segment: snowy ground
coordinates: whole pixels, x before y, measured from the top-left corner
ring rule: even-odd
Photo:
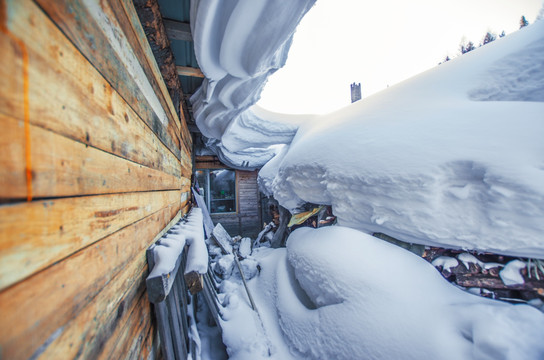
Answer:
[[[318,229],[302,228],[295,230],[289,238],[286,248],[274,249],[266,247],[256,248],[251,256],[242,261],[245,276],[249,279],[249,287],[259,314],[253,311],[231,255],[216,258],[212,266],[216,274],[222,276],[221,291],[223,339],[230,359],[424,359],[542,359],[544,355],[544,313],[529,305],[514,305],[473,295],[448,283],[433,266],[421,258],[401,248],[353,229],[339,226],[331,226]],[[205,358],[222,358],[217,346],[206,345]],[[205,344],[213,344],[207,327],[206,333],[201,333]],[[261,270],[255,271],[257,261]]]
[[[331,204],[340,226],[316,230],[298,229],[290,236],[286,249],[264,249],[252,254],[263,270],[249,282],[261,317],[251,310],[236,273],[222,284],[224,312],[223,338],[232,359],[276,358],[461,359],[544,359],[544,315],[535,308],[480,298],[448,284],[430,264],[408,252],[367,235],[377,231],[413,243],[544,259],[544,31],[542,20],[335,113],[291,122],[253,107],[267,76],[283,63],[293,30],[313,1],[295,2],[287,25],[276,22],[283,17],[272,17],[263,32],[256,32],[258,21],[265,14],[283,9],[279,2],[240,2],[234,7],[222,2],[219,10],[203,0],[194,32],[198,60],[208,79],[193,100],[197,124],[224,161],[241,169],[266,164],[259,174],[261,188],[293,212],[304,203]],[[256,53],[250,45],[266,43],[275,40],[275,50],[263,49]],[[243,23],[238,20],[252,14],[254,19]],[[210,48],[199,48],[199,42],[212,44]],[[206,23],[222,29],[207,29]],[[508,271],[514,275],[519,268]]]

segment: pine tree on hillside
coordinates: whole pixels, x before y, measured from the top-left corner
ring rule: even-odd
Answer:
[[[504,31],[504,29],[499,35],[500,38],[502,38],[506,35]]]
[[[438,65],[442,65],[441,64],[451,60],[451,59],[448,54],[443,60],[444,61],[439,62]]]
[[[460,45],[460,48],[461,54],[464,54],[471,51],[475,49],[475,46],[473,42],[471,41],[469,41],[469,42],[465,44],[463,41]]]
[[[529,22],[526,20],[525,16],[522,16],[520,20],[520,29],[527,26],[528,24],[529,26]]]
[[[496,40],[496,35],[491,32],[487,32],[483,40],[483,45],[484,45],[493,41]]]

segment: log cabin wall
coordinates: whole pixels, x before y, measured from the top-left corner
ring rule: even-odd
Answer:
[[[0,359],[55,358],[154,358],[158,356],[156,334],[145,289],[147,270],[145,249],[189,209],[192,143],[184,119],[177,114],[153,57],[131,0],[87,1],[51,0],[0,0],[0,45],[2,60],[0,68],[0,172]]]
[[[232,236],[240,235],[250,237],[254,239],[262,229],[261,200],[257,182],[258,170],[250,171],[235,170],[236,174],[236,212],[223,214],[210,214],[214,224],[220,223],[227,231]],[[202,169],[223,169],[228,168],[218,160],[216,156],[196,156],[195,161],[195,170]]]

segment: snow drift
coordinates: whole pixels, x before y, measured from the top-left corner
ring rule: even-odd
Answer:
[[[277,290],[276,305],[279,316],[279,324],[290,344],[305,357],[316,358],[352,359],[356,353],[358,358],[377,359],[536,359],[544,357],[544,314],[527,305],[512,305],[471,295],[451,285],[426,261],[400,248],[355,230],[337,226],[318,229],[300,228],[290,236],[287,248],[286,261],[278,264],[277,279],[291,278],[290,284],[276,282]]]
[[[302,125],[290,146],[263,168],[260,173],[260,185],[284,206],[292,210],[306,202],[332,205],[340,224],[368,232],[382,232],[406,241],[420,244],[487,251],[518,256],[544,258],[544,123],[544,30],[544,21],[533,25],[475,50],[332,114],[318,117],[311,123]]]
[[[421,258],[403,249],[356,230],[339,226],[332,226],[318,229],[302,228],[295,230],[290,236],[285,249],[258,248],[251,255],[261,266],[260,274],[250,280],[249,285],[259,311],[259,316],[251,310],[247,296],[236,273],[221,283],[223,339],[231,359],[449,359],[542,359],[544,355],[544,314],[532,306],[511,304],[474,295],[448,283],[433,266]],[[218,261],[216,268],[223,259],[232,264],[232,255],[227,255]]]

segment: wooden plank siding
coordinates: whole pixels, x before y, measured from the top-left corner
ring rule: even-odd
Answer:
[[[159,358],[157,332],[145,288],[147,269],[145,250],[190,209],[190,180],[192,172],[192,143],[185,119],[179,118],[131,1],[0,0],[0,48],[3,56],[0,71],[0,215],[0,359],[103,358]]]
[[[246,171],[236,170],[236,179],[237,209],[237,213],[221,214],[210,214],[215,224],[221,223],[231,236],[240,235],[255,238],[262,228],[260,205],[260,198],[257,181],[257,177],[258,171]],[[194,167],[199,168],[200,164],[197,162]]]

